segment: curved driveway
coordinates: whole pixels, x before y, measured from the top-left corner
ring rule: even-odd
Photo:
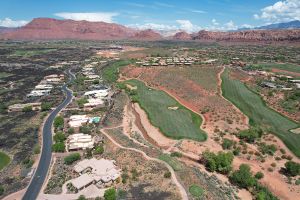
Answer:
[[[38,166],[24,195],[22,199],[25,200],[36,200],[38,196],[47,175],[51,161],[52,155],[52,125],[55,118],[57,114],[71,102],[73,96],[72,91],[67,88],[67,84],[74,80],[75,79],[75,75],[70,72],[70,69],[67,73],[69,76],[69,81],[65,84],[62,87],[62,89],[66,95],[66,97],[62,103],[54,110],[51,113],[46,120],[44,124],[43,131],[43,140],[41,156],[39,162]]]

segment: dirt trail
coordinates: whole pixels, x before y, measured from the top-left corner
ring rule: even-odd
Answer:
[[[105,128],[104,128],[100,130],[113,144],[122,149],[124,149],[137,152],[141,154],[145,159],[155,161],[165,165],[168,169],[170,171],[172,180],[177,187],[178,187],[180,193],[183,200],[188,200],[188,196],[183,186],[181,185],[177,179],[177,178],[173,169],[165,162],[156,158],[149,157],[146,153],[140,150],[133,148],[125,147],[120,144],[113,139],[106,131],[107,130],[115,129],[123,126],[115,126],[117,127]]]

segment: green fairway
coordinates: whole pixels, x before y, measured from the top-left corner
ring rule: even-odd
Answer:
[[[8,165],[10,161],[10,157],[4,153],[0,151],[0,171],[7,165]]]
[[[261,68],[265,70],[274,68],[277,69],[284,70],[292,72],[300,73],[300,66],[298,65],[290,64],[286,64],[270,63],[260,63],[262,64],[257,64],[253,66]]]
[[[104,80],[105,80],[110,83],[115,82],[117,81],[119,72],[119,69],[125,66],[130,64],[131,62],[127,60],[120,60],[105,68],[104,68],[103,72],[103,76]]]
[[[239,108],[243,113],[249,117],[250,123],[254,125],[258,125],[268,130],[273,133],[281,139],[286,145],[296,156],[300,157],[300,134],[295,134],[289,131],[289,130],[297,128],[300,125],[296,123],[271,109],[272,108],[267,107],[261,97],[247,88],[243,83],[237,80],[233,80],[229,78],[229,69],[226,69],[222,75],[222,86],[223,96],[229,100]]]
[[[202,121],[201,117],[186,108],[180,104],[173,98],[164,92],[159,90],[149,89],[151,88],[146,87],[144,83],[137,80],[130,80],[124,82],[138,88],[132,98],[137,101],[147,114],[152,124],[160,129],[161,132],[168,137],[176,139],[181,139],[185,138],[200,141],[206,140],[207,136],[205,132],[200,129]],[[178,109],[169,109],[172,107],[178,107]]]

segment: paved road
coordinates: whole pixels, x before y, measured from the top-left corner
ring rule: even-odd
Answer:
[[[62,103],[54,110],[53,110],[49,116],[46,120],[43,129],[43,142],[41,155],[40,159],[39,164],[31,181],[22,199],[25,200],[36,200],[38,195],[45,180],[48,172],[51,160],[52,154],[52,149],[51,151],[52,143],[52,126],[54,119],[59,112],[71,102],[73,95],[72,96],[72,91],[67,88],[67,82],[66,84],[62,86],[62,90],[66,93],[66,97]],[[74,74],[72,74],[69,69],[67,73],[70,78],[68,83],[74,80],[75,78]]]

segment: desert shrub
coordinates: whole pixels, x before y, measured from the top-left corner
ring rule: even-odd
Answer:
[[[77,200],[87,200],[85,196],[84,195],[80,195]]]
[[[231,149],[234,144],[234,141],[226,138],[224,138],[223,141],[222,145],[223,149]]]
[[[82,126],[80,128],[80,132],[86,134],[90,134],[92,130],[92,127],[87,125]]]
[[[286,150],[281,148],[280,151],[282,154],[286,154]]]
[[[0,196],[4,194],[4,190],[5,191],[3,186],[0,185]]]
[[[269,172],[273,172],[275,170],[273,168],[269,167],[268,170]]]
[[[22,112],[31,112],[32,110],[32,106],[25,106],[22,110]]]
[[[63,142],[59,142],[52,145],[52,151],[55,152],[64,152],[65,150],[65,144]]]
[[[41,105],[41,111],[47,111],[51,109],[52,105],[50,102],[42,102]]]
[[[104,194],[104,199],[107,200],[116,200],[116,190],[113,188],[109,188],[111,189],[106,190]]]
[[[23,164],[25,168],[31,168],[34,163],[34,162],[31,158],[27,158],[23,160],[22,163]]]
[[[241,131],[238,135],[239,138],[249,143],[254,143],[256,139],[260,138],[263,134],[263,133],[262,129],[261,129],[257,127],[251,127],[250,129]]]
[[[172,157],[182,157],[182,154],[179,152],[173,152],[169,155]]]
[[[221,173],[226,174],[230,172],[232,168],[233,154],[230,152],[227,153],[223,152],[219,152],[216,154],[212,152],[206,151],[202,154],[202,160],[208,170],[212,172],[216,171]]]
[[[285,170],[287,175],[290,176],[295,176],[300,175],[300,164],[292,161],[287,161],[285,164]]]
[[[278,200],[278,198],[271,193],[266,187],[262,186],[259,184],[257,184],[255,188],[255,191],[254,192],[256,193],[255,198],[257,200]]]
[[[123,172],[121,176],[122,178],[122,182],[123,184],[127,183],[127,181],[129,177],[129,175],[128,174],[124,172],[124,174]]]
[[[164,178],[171,178],[171,172],[165,172],[164,174]]]
[[[34,154],[39,154],[40,152],[40,146],[38,144],[34,146],[33,150]]]
[[[254,186],[256,182],[255,178],[253,177],[251,172],[250,170],[250,166],[245,164],[241,164],[239,168],[239,170],[234,171],[230,176],[229,178],[232,183],[237,185],[238,186],[242,188],[246,188],[246,189]]]
[[[54,119],[54,123],[53,124],[55,128],[63,128],[64,122],[64,118],[62,116],[58,116]]]
[[[67,132],[69,135],[74,133],[75,132],[74,128],[69,128]]]
[[[85,103],[88,103],[88,100],[85,98],[80,98],[82,99],[78,99],[76,102],[79,107],[79,108],[83,108]]]
[[[271,144],[269,145],[264,143],[260,143],[259,145],[259,149],[262,154],[264,154],[275,155],[273,154],[277,151],[277,147],[273,144]]]
[[[255,175],[255,178],[258,179],[262,179],[264,176],[265,175],[261,172],[257,172]]]
[[[276,163],[271,163],[272,168],[273,167],[276,167]]]
[[[103,154],[104,153],[104,149],[103,145],[98,145],[100,146],[96,146],[94,152],[94,154]]]
[[[84,154],[84,157],[89,159],[92,158],[93,155],[92,150],[93,149],[87,148]]]
[[[234,155],[237,156],[240,154],[241,150],[241,149],[242,148],[238,147],[234,149],[233,152]]]
[[[73,153],[69,155],[64,158],[64,163],[68,165],[70,165],[76,161],[81,159],[81,157],[79,153]]]

